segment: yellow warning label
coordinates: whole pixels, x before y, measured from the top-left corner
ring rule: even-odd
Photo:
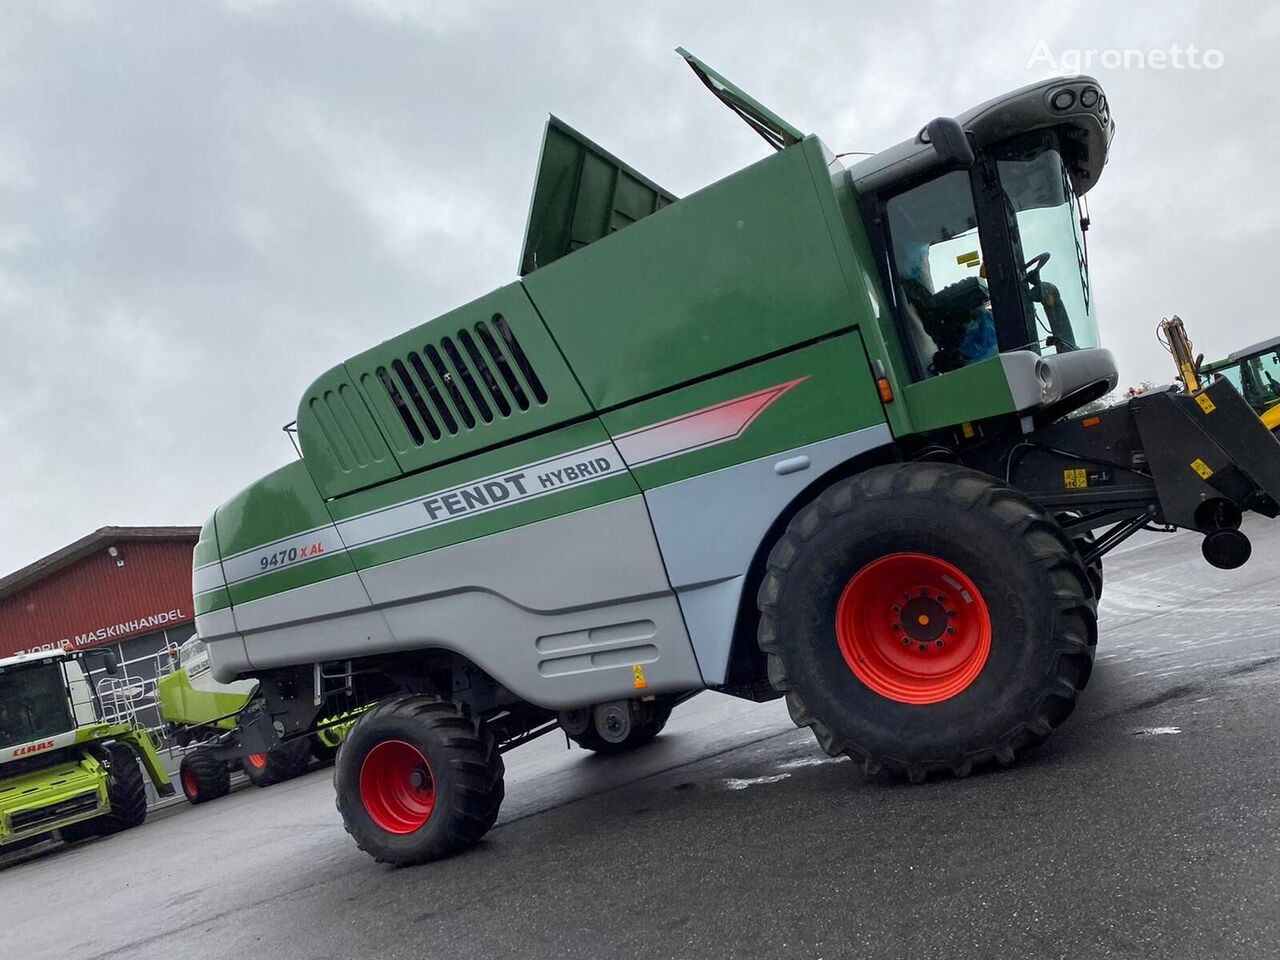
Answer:
[[[1211,477],[1214,471],[1200,458],[1196,458],[1191,464],[1192,469],[1203,479],[1207,479]]]
[[[1213,413],[1216,407],[1209,396],[1204,393],[1199,393],[1195,398],[1197,403],[1206,415]]]
[[[643,689],[647,688],[647,682],[641,665],[637,664],[632,666],[633,676],[633,686],[637,689]]]
[[[961,423],[962,433],[965,439],[971,439],[975,437],[976,432],[971,422],[966,421]]]
[[[1075,468],[1063,470],[1063,481],[1064,489],[1080,489],[1087,488],[1088,484],[1088,477],[1087,470],[1083,468]]]

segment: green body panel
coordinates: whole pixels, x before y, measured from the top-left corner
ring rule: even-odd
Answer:
[[[221,558],[216,532],[216,515],[208,518],[202,526],[193,556],[193,567],[198,568],[219,562]],[[208,591],[194,594],[193,601],[196,616],[229,607],[231,602],[229,591],[223,586]]]
[[[677,200],[675,196],[625,164],[554,116],[547,120],[520,264],[522,276],[632,223]]]
[[[592,413],[584,395],[519,283],[513,283],[352,358],[346,365],[390,443],[402,472],[416,471],[535,433]],[[379,369],[387,372],[405,405],[406,412],[423,439],[417,443],[379,376]],[[500,333],[505,322],[546,396],[540,401],[515,348]],[[441,377],[430,355],[433,350],[447,376]],[[439,438],[432,438],[428,418],[437,426]],[[493,360],[493,348],[501,354],[502,365]],[[326,498],[337,492],[320,488]],[[422,404],[413,400],[415,391]]]
[[[305,461],[295,461],[266,476],[220,507],[216,515],[217,537],[224,558],[281,539],[331,525],[329,513],[308,473]],[[302,564],[280,569],[258,578],[228,585],[228,594],[232,603],[240,603],[354,571],[350,559],[342,551]]]
[[[236,724],[233,714],[238,713],[248,701],[249,696],[224,691],[195,689],[186,671],[180,669],[159,678],[157,688],[161,715],[166,722],[195,726],[213,726],[223,729],[233,729]]]
[[[612,407],[849,327],[866,315],[850,300],[818,193],[831,190],[829,178],[815,185],[809,155],[823,150],[815,137],[773,155],[527,277],[524,285],[593,404],[599,409]]]
[[[316,486],[324,496],[332,496],[391,478],[400,471],[383,435],[352,383],[346,367],[338,366],[328,371],[308,388],[299,406],[297,418],[298,441]]]
[[[883,422],[881,407],[860,339],[855,331],[614,411],[601,418],[614,436],[781,384],[801,380],[764,410],[737,439],[634,468],[634,475],[645,490]]]
[[[901,389],[908,383],[906,362],[883,285],[875,265],[875,260],[850,179],[841,164],[824,147],[821,157],[823,168],[814,170],[815,178],[827,177],[831,185],[831,192],[819,191],[839,261],[845,276],[851,302],[858,306],[863,314],[859,322],[859,331],[869,359],[880,362],[896,398],[901,396]],[[893,435],[900,437],[911,434],[914,430],[908,407],[903,403],[891,402],[882,406]]]
[[[608,440],[602,423],[593,418],[537,437],[512,443],[487,453],[418,474],[331,502],[330,506],[335,521],[357,516],[383,507],[425,497],[448,488]],[[640,493],[634,479],[624,472],[580,486],[572,487],[504,508],[350,550],[348,555],[361,569],[608,502]]]
[[[198,616],[227,608],[231,605],[230,592],[225,588],[220,588],[204,594],[196,595],[193,602],[195,614]]]
[[[917,431],[931,430],[1010,413],[1015,407],[1001,360],[994,357],[948,373],[903,387],[899,396],[910,411],[911,420]]]
[[[63,762],[15,776],[0,778],[0,846],[109,813],[108,777],[104,766],[87,754],[77,761]],[[15,815],[36,811],[74,800],[87,794],[93,795],[93,807],[70,814],[41,819],[40,823],[27,827],[15,827],[11,822]]]
[[[198,567],[219,561],[220,555],[215,530],[214,517],[210,516],[202,525],[199,537],[194,549],[193,558],[193,566]]]

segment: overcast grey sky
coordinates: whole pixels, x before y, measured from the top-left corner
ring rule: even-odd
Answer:
[[[293,418],[301,390],[328,365],[514,278],[543,121],[552,111],[681,196],[765,155],[767,145],[710,97],[671,49],[682,43],[802,129],[819,133],[834,150],[879,150],[912,134],[926,121],[1059,71],[1042,61],[1026,68],[1042,37],[1057,58],[1082,48],[1168,49],[1174,44],[1222,51],[1218,70],[1097,69],[1119,124],[1108,171],[1091,195],[1090,254],[1104,341],[1119,355],[1123,383],[1167,378],[1172,368],[1152,335],[1161,315],[1182,314],[1198,347],[1211,356],[1280,332],[1275,290],[1279,278],[1280,8],[1269,4],[924,2],[810,4],[420,2],[0,3],[0,7],[0,446],[6,457],[0,509],[0,575],[104,524],[200,523],[226,497],[293,455],[280,426]]]

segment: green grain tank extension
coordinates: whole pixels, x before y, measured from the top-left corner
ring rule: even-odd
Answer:
[[[1012,761],[1066,720],[1090,677],[1104,553],[1136,531],[1155,526],[1200,530],[1208,560],[1226,568],[1248,559],[1242,512],[1278,513],[1280,447],[1229,383],[1151,392],[1094,417],[1069,416],[1116,385],[1115,361],[1100,345],[1078,200],[1101,179],[1114,127],[1102,87],[1088,76],[1043,81],[922,127],[906,141],[847,169],[817,137],[800,132],[683,50],[697,77],[774,149],[767,158],[681,199],[553,118],[547,125],[517,281],[334,366],[304,392],[296,422],[302,456],[224,503],[202,530],[193,573],[199,629],[219,681],[258,680],[257,693],[215,749],[228,757],[264,752],[309,734],[323,718],[368,705],[340,750],[334,779],[344,824],[362,849],[389,863],[420,863],[470,846],[494,823],[503,794],[502,752],[555,728],[595,752],[631,750],[657,736],[676,702],[704,688],[758,700],[781,696],[828,753],[919,780]]]

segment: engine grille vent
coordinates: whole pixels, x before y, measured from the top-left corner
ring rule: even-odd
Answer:
[[[497,313],[490,319],[459,330],[454,337],[444,337],[376,369],[376,375],[399,415],[412,441],[419,446],[467,431],[547,403],[548,394],[505,317]]]

